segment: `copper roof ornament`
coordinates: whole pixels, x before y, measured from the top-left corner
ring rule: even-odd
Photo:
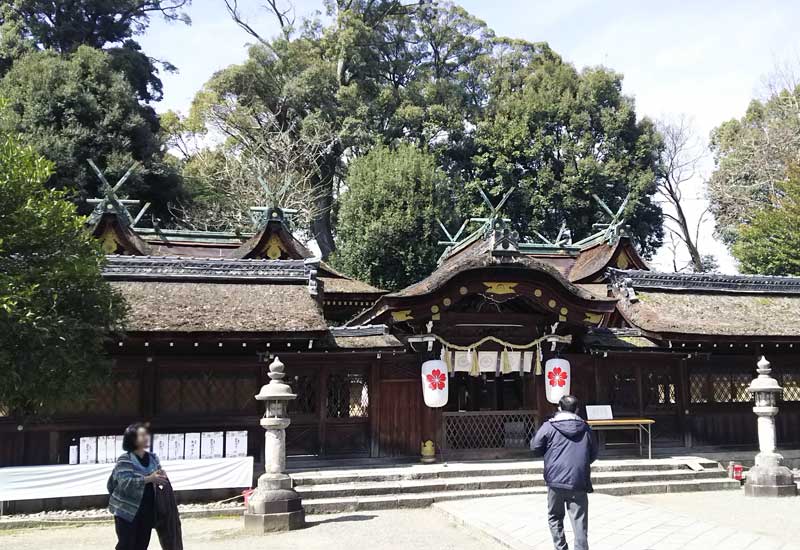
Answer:
[[[480,186],[478,190],[484,202],[488,206],[490,213],[488,217],[472,217],[465,220],[455,234],[451,234],[439,219],[436,219],[448,240],[440,241],[436,244],[447,246],[437,262],[440,263],[458,249],[465,245],[483,237],[493,235],[494,231],[503,230],[509,226],[511,219],[501,217],[501,211],[514,191],[515,187],[507,191],[498,203],[494,204]],[[468,226],[480,223],[478,228],[465,237],[461,238]]]
[[[626,219],[624,216],[625,209],[630,201],[631,195],[629,192],[617,210],[613,211],[598,195],[592,194],[593,199],[598,203],[602,210],[609,218],[608,223],[596,223],[592,226],[601,230],[575,243],[575,245],[582,247],[600,242],[605,242],[611,245],[615,244],[620,238],[626,234]]]
[[[251,218],[257,231],[261,230],[268,223],[272,221],[278,221],[289,227],[290,217],[299,211],[296,209],[282,208],[280,205],[282,197],[290,187],[291,182],[287,181],[279,190],[274,191],[260,174],[257,179],[265,193],[268,206],[254,206],[250,207],[250,212]]]
[[[87,203],[95,206],[87,221],[87,225],[94,225],[98,223],[104,214],[108,212],[116,214],[122,227],[133,227],[138,223],[152,204],[148,202],[140,209],[135,218],[131,216],[128,206],[140,206],[142,201],[118,198],[117,193],[122,187],[138,166],[137,162],[133,163],[123,176],[119,179],[115,185],[111,186],[104,174],[91,159],[87,159],[88,163],[97,176],[101,183],[100,190],[102,197],[87,199]]]

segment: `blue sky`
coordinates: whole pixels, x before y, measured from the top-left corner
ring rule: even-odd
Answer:
[[[779,64],[800,60],[800,33],[796,32],[800,16],[800,2],[788,0],[729,1],[575,0],[548,1],[528,0],[463,0],[458,3],[483,20],[500,35],[547,42],[567,60],[579,67],[602,64],[624,74],[624,91],[635,98],[638,114],[660,119],[684,114],[691,117],[700,136],[706,138],[711,129],[726,119],[741,116],[751,98],[763,96],[763,80]],[[181,72],[163,75],[165,97],[156,109],[186,111],[196,90],[217,70],[245,59],[248,37],[228,18],[223,0],[195,0],[189,11],[193,21],[192,27],[155,20],[141,40],[145,53],[172,62]],[[711,238],[712,225],[704,225],[701,247],[719,257],[723,271],[735,271],[735,266],[723,246]],[[257,0],[241,0],[239,4],[252,6],[251,22],[263,35],[272,36],[277,30],[271,18],[259,14]],[[702,187],[700,179],[694,184],[690,212],[696,217],[703,208]],[[307,14],[322,7],[322,0],[295,0],[297,15]],[[670,257],[664,252],[656,258],[656,266],[667,269]],[[711,163],[708,159],[704,171],[710,171]]]

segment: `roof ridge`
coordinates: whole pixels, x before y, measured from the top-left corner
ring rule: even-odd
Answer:
[[[790,276],[755,275],[708,273],[673,273],[638,270],[623,270],[608,268],[609,278],[615,286],[637,289],[692,290],[703,290],[723,292],[758,293],[800,293],[800,277]]]

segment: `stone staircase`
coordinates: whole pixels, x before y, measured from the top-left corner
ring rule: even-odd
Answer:
[[[401,508],[417,508],[429,506],[435,502],[469,498],[539,493],[547,491],[542,477],[543,465],[541,461],[517,461],[507,462],[491,461],[474,463],[412,464],[381,467],[306,469],[290,472],[307,514],[318,514]],[[593,465],[593,483],[595,492],[620,496],[636,494],[725,490],[740,488],[739,482],[727,478],[727,472],[716,462],[698,457],[681,457],[667,459],[645,460],[601,460]]]

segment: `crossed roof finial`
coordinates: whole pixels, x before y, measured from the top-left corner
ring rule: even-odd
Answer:
[[[283,221],[288,221],[283,217],[298,213],[297,209],[282,208],[280,205],[281,199],[290,187],[291,181],[287,178],[284,183],[278,191],[274,191],[262,176],[258,175],[257,180],[264,191],[267,199],[268,206],[254,206],[250,207],[250,214],[253,222],[257,229],[261,229],[271,219],[279,219]]]
[[[511,219],[501,218],[501,211],[504,206],[514,191],[514,187],[506,192],[499,202],[495,205],[480,186],[478,189],[483,200],[488,207],[490,212],[489,217],[474,217],[466,219],[455,234],[451,234],[439,219],[436,219],[448,240],[444,241],[439,241],[438,244],[450,247],[471,239],[484,232],[495,228],[496,222],[508,223]],[[477,223],[481,226],[462,240],[461,237],[468,226]]]
[[[484,202],[489,207],[489,215],[486,217],[472,217],[465,220],[454,234],[450,233],[442,222],[437,217],[437,222],[446,236],[447,240],[440,241],[436,244],[447,246],[439,259],[440,263],[445,258],[457,247],[462,244],[470,242],[487,233],[500,228],[499,226],[510,222],[510,219],[501,217],[501,211],[514,191],[514,187],[506,192],[497,204],[495,205],[479,185],[478,190]],[[479,224],[479,227],[466,236],[462,238],[462,236],[468,227],[475,224]]]
[[[611,209],[598,195],[592,193],[592,196],[609,218],[608,223],[596,223],[592,226],[601,230],[598,232],[574,244],[582,245],[601,240],[610,243],[615,242],[618,238],[624,234],[626,220],[623,214],[630,200],[631,194],[629,191],[616,212]]]
[[[140,206],[141,200],[121,199],[117,197],[117,193],[128,179],[139,164],[135,161],[126,172],[117,182],[114,186],[110,184],[103,173],[92,160],[88,159],[88,163],[97,176],[101,183],[100,190],[101,198],[87,199],[87,204],[96,205],[89,217],[88,224],[96,224],[106,212],[114,212],[124,226],[134,226],[138,223],[152,203],[147,203],[140,209],[135,218],[131,216],[128,206]]]
[[[536,235],[544,244],[556,247],[568,246],[572,244],[572,237],[570,229],[566,225],[566,221],[563,221],[555,240],[551,240],[541,233],[537,231],[533,231]]]

